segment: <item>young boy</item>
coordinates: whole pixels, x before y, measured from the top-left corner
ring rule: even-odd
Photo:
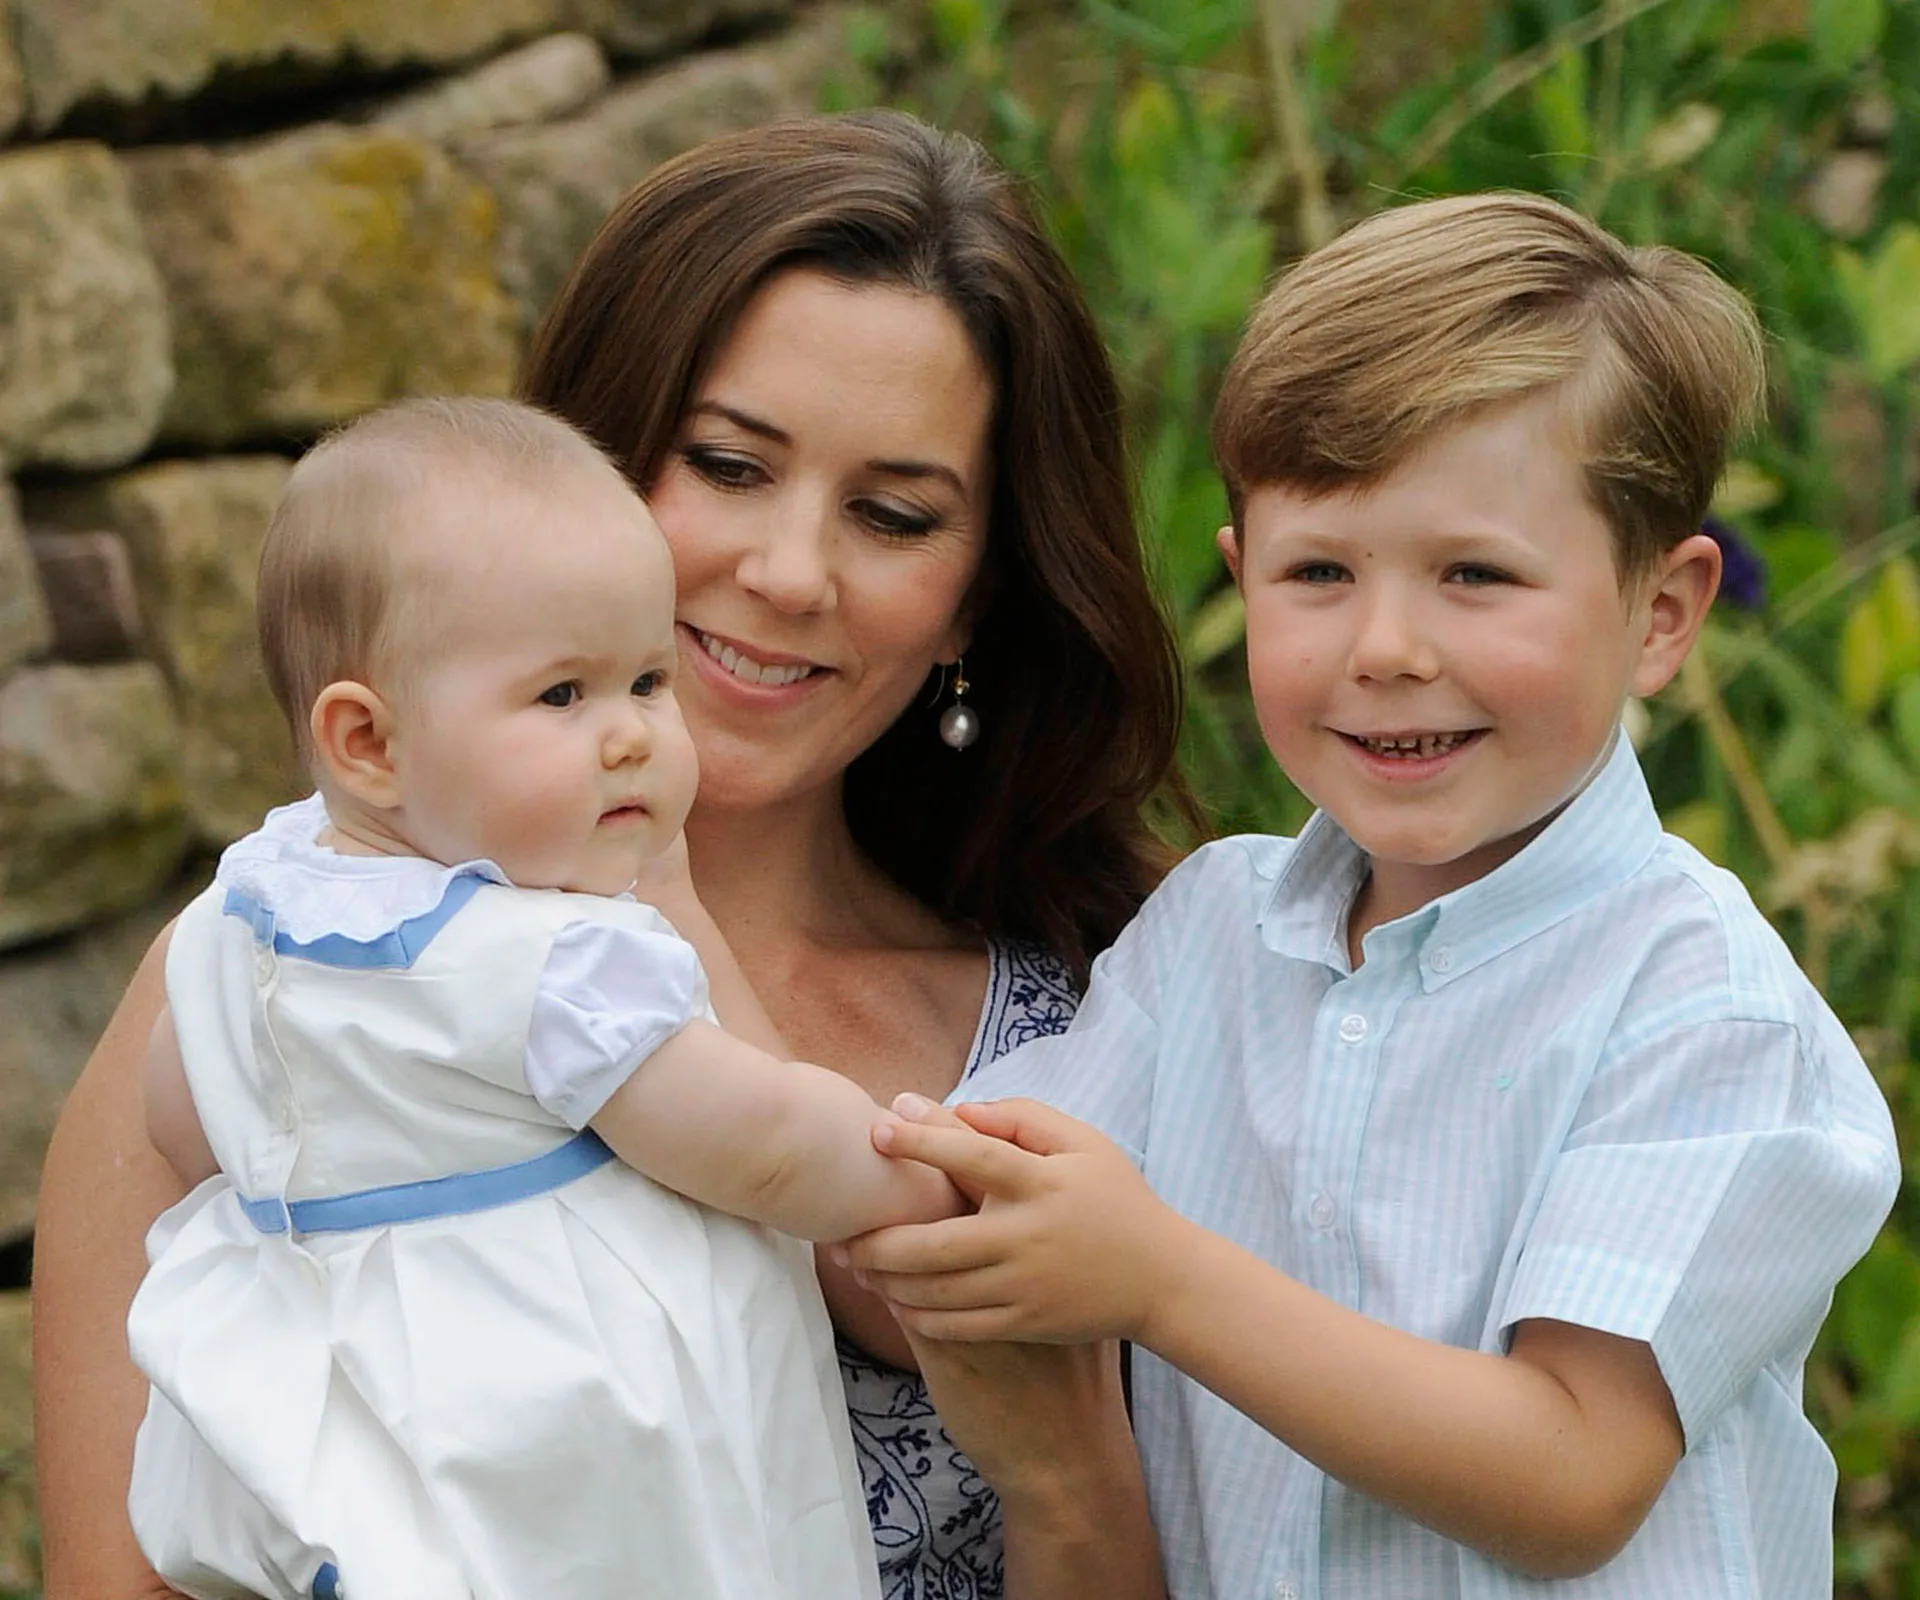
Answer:
[[[1373,218],[1303,262],[1262,303],[1224,384],[1215,437],[1235,519],[1220,541],[1246,599],[1250,684],[1267,745],[1320,811],[1295,840],[1248,836],[1206,846],[1172,875],[1106,956],[1071,1032],[1019,1051],[968,1082],[969,1096],[1044,1099],[962,1107],[965,1129],[913,1102],[875,1137],[888,1152],[934,1162],[984,1199],[978,1216],[870,1235],[851,1255],[922,1336],[1135,1341],[1135,1421],[1175,1600],[1366,1600],[1535,1593],[1630,1597],[1828,1596],[1834,1465],[1801,1409],[1802,1364],[1836,1281],[1869,1244],[1900,1182],[1888,1111],[1852,1043],[1734,879],[1661,830],[1619,714],[1679,670],[1718,585],[1718,548],[1698,531],[1728,447],[1761,389],[1761,341],[1747,306],[1703,266],[1666,249],[1630,250],[1552,201],[1489,195],[1414,205]]]

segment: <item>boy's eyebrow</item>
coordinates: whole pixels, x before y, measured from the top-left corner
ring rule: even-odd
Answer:
[[[964,497],[970,491],[959,473],[945,463],[904,459],[872,458],[865,463],[869,470],[887,475],[912,479],[937,479],[945,482]],[[720,401],[703,399],[690,408],[694,414],[710,414],[730,422],[747,433],[784,446],[793,444],[791,435],[771,422]]]

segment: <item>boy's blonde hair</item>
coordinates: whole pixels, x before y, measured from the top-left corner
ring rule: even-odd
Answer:
[[[483,476],[486,486],[540,486],[565,473],[598,472],[625,488],[625,480],[600,450],[568,424],[535,407],[499,398],[414,398],[374,411],[325,435],[295,466],[280,494],[261,548],[256,605],[257,624],[266,676],[303,759],[312,760],[308,715],[326,685],[344,679],[366,682],[392,675],[396,646],[431,629],[431,597],[402,590],[404,539],[449,487],[449,477]]]
[[[1581,460],[1590,497],[1613,531],[1616,567],[1624,583],[1642,574],[1668,549],[1699,529],[1733,440],[1759,414],[1764,382],[1763,338],[1746,300],[1699,261],[1666,247],[1629,248],[1577,213],[1544,197],[1501,193],[1426,201],[1376,214],[1305,258],[1262,298],[1225,376],[1215,412],[1213,444],[1239,531],[1248,492],[1267,485],[1325,494],[1375,486],[1435,435],[1488,406],[1558,389],[1564,400],[1568,443]]]

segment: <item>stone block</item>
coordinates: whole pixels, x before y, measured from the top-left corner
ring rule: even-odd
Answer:
[[[416,392],[501,393],[507,389],[518,348],[515,311],[496,277],[497,209],[489,193],[429,143],[388,131],[322,125],[226,152],[190,147],[150,150],[128,157],[134,200],[171,301],[177,382],[161,428],[167,440],[203,448],[301,437],[390,399]]]
[[[599,43],[584,33],[556,34],[501,56],[472,71],[392,101],[371,118],[373,126],[417,138],[442,142],[500,128],[545,122],[577,112],[607,88],[612,74]]]
[[[410,4],[384,0],[78,0],[13,0],[18,8],[17,33],[31,125],[40,131],[54,127],[77,109],[136,108],[154,101],[191,99],[221,79],[229,93],[266,98],[287,83],[305,84],[326,73],[345,75],[455,64],[566,25],[572,0],[459,0],[455,3]]]
[[[579,117],[540,127],[506,130],[467,141],[459,156],[484,178],[501,207],[499,274],[532,328],[612,205],[656,164],[706,139],[772,118],[815,110],[824,84],[844,60],[846,13],[828,8],[773,39],[735,48],[703,53],[624,83]]]
[[[255,572],[261,535],[290,465],[277,455],[154,463],[90,484],[37,492],[28,497],[29,519],[38,526],[112,530],[126,541],[152,652],[172,685],[179,723],[180,765],[195,830],[209,844],[224,844],[256,825],[266,810],[309,789],[261,669],[254,620]]]
[[[122,538],[107,530],[28,532],[28,544],[53,626],[53,655],[64,661],[89,663],[133,658],[140,653],[144,638],[130,556]]]
[[[173,383],[164,290],[135,215],[122,168],[103,145],[64,143],[0,154],[0,457],[10,463],[96,468],[121,464],[139,455],[153,439]]]
[[[29,1296],[23,1289],[0,1293],[0,1594],[39,1594],[40,1578],[34,1518]]]
[[[569,15],[572,25],[599,38],[612,54],[624,61],[652,60],[705,38],[750,28],[792,15],[795,0],[570,0]]]
[[[89,924],[143,903],[173,874],[191,841],[175,720],[164,677],[152,662],[94,666],[59,663],[18,669],[0,688],[0,949]]]
[[[0,480],[0,675],[17,663],[46,653],[53,641],[54,630],[49,608],[20,519],[16,496],[10,483]]]
[[[210,877],[212,860],[196,858],[190,869],[169,877],[155,897],[132,911],[68,935],[0,956],[0,1135],[0,1243],[23,1237],[33,1229],[36,1197],[45,1150],[64,1097],[85,1064],[139,961],[162,927]],[[8,1594],[5,1513],[0,1509],[0,1594]],[[5,1439],[0,1435],[0,1473],[4,1473]],[[4,1399],[0,1399],[0,1429],[5,1426]]]

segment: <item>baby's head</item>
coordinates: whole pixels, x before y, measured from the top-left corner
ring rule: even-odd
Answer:
[[[339,849],[415,854],[448,863],[487,857],[520,885],[612,893],[630,885],[641,862],[674,840],[693,798],[696,761],[672,691],[677,670],[672,559],[644,504],[605,456],[562,421],[504,399],[415,399],[377,411],[329,435],[295,466],[270,523],[261,556],[257,614],[268,679],[327,804]]]
[[[1250,675],[1263,729],[1283,768],[1381,863],[1406,865],[1432,895],[1483,874],[1516,851],[1585,784],[1611,745],[1625,697],[1654,692],[1680,667],[1718,582],[1718,549],[1699,529],[1732,441],[1757,409],[1764,375],[1760,332],[1744,300],[1703,265],[1670,249],[1630,249],[1569,209],[1539,197],[1499,194],[1423,202],[1376,215],[1305,259],[1262,300],[1224,381],[1213,434],[1234,517],[1220,541],[1247,598]]]

